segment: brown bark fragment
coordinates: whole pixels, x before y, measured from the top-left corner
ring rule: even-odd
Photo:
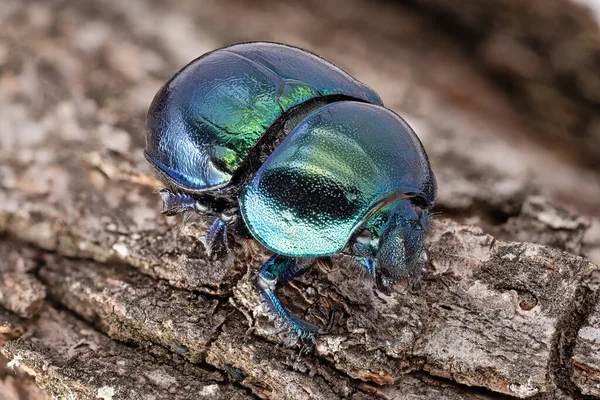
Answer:
[[[430,399],[443,400],[489,400],[506,398],[504,396],[496,395],[489,393],[481,393],[468,391],[463,388],[448,384],[449,382],[426,375],[415,374],[402,377],[395,385],[391,386],[382,387],[368,386],[370,387],[363,386],[364,392],[355,394],[352,398],[354,400],[366,400],[371,398],[375,394],[386,400],[397,400],[401,399],[414,400],[426,400]]]
[[[0,307],[0,347],[4,345],[8,341],[13,340],[17,338],[22,335],[25,331],[26,325],[26,321],[14,314]]]
[[[8,360],[0,354],[0,393],[2,400],[50,400],[51,398],[48,393],[39,387],[38,386],[32,376],[23,370],[12,365],[8,367]]]
[[[575,254],[581,254],[585,234],[592,223],[589,219],[560,207],[555,206],[546,198],[538,196],[530,196],[525,199],[519,215],[509,219],[506,224],[502,225],[499,232],[502,237],[509,237],[513,240],[518,241],[538,243],[554,247]]]
[[[93,262],[79,260],[75,261],[55,256],[45,256],[46,263],[41,272],[41,276],[48,288],[49,294],[58,301],[84,318],[97,324],[103,331],[116,340],[136,343],[142,345],[149,342],[162,346],[194,362],[202,362],[210,341],[215,337],[229,310],[219,308],[219,301],[209,299],[205,296],[173,288],[164,283],[142,275],[128,267],[117,265],[104,266]]]
[[[415,348],[415,355],[424,357],[424,369],[436,375],[444,376],[469,385],[483,385],[493,390],[519,397],[526,397],[552,390],[553,385],[549,378],[555,340],[562,332],[563,320],[571,314],[570,306],[577,303],[578,289],[598,268],[586,260],[545,246],[520,243],[481,241],[481,232],[447,223],[437,228],[431,237],[430,257],[434,268],[433,274],[436,278],[430,288],[424,288],[430,297],[426,327]],[[483,244],[473,252],[473,242]],[[456,261],[448,267],[448,256]],[[472,267],[468,271],[463,268],[470,263]]]
[[[94,331],[89,327],[65,313],[48,308],[40,317],[35,326],[31,328],[28,339],[21,339],[8,343],[2,351],[15,365],[22,366],[35,375],[37,382],[53,396],[60,398],[67,396],[80,399],[159,399],[196,399],[200,398],[221,399],[242,399],[249,398],[245,393],[223,382],[220,373],[209,372],[177,360],[157,359],[144,352],[123,346]]]
[[[311,361],[298,358],[297,350],[278,351],[272,344],[255,340],[245,336],[245,321],[232,319],[224,328],[223,332],[214,343],[207,356],[207,362],[221,370],[227,371],[230,377],[236,379],[245,386],[252,388],[253,392],[261,398],[286,399],[309,399],[313,398],[328,399],[335,399],[349,395],[353,391],[348,379],[335,377],[336,382],[333,388],[323,377],[318,375],[318,365],[312,365]]]
[[[372,282],[343,259],[336,259],[330,271],[309,273],[301,279],[298,285],[305,298],[295,289],[283,290],[283,298],[291,307],[320,324],[316,305],[328,304],[339,314],[331,332],[318,338],[316,353],[331,361],[335,367],[354,378],[379,384],[392,384],[410,369],[423,369],[431,373],[469,385],[478,386],[519,397],[527,397],[554,390],[551,367],[555,342],[562,331],[562,321],[571,313],[570,306],[576,302],[577,288],[596,270],[595,266],[582,258],[540,245],[498,241],[478,229],[442,220],[435,222],[429,240],[429,252],[432,268],[425,275],[417,291],[401,285],[388,297],[373,292]],[[273,324],[267,321],[257,300],[252,300],[253,285],[242,279],[234,291],[235,301],[259,317],[254,328],[256,333],[270,340],[276,340]]]
[[[449,379],[521,397],[553,390],[553,383],[549,379],[553,345],[562,319],[575,299],[576,289],[596,267],[583,259],[541,245],[499,242],[475,228],[440,220],[435,222],[428,244],[432,269],[427,272],[417,291],[401,285],[389,296],[375,295],[371,280],[343,259],[337,259],[328,269],[318,268],[299,280],[298,291],[292,287],[282,291],[283,297],[293,309],[309,311],[305,316],[320,324],[318,308],[327,303],[339,313],[331,332],[320,337],[315,348],[316,354],[332,361],[335,368],[356,379],[381,385],[396,385],[408,371],[421,368]],[[114,338],[144,345],[148,341],[165,347],[193,361],[202,360],[208,349],[208,362],[223,370],[228,362],[252,358],[249,354],[238,353],[247,347],[260,346],[250,354],[268,353],[270,358],[283,356],[267,351],[268,345],[245,336],[247,320],[237,318],[235,336],[220,326],[231,312],[231,305],[217,306],[218,302],[181,290],[172,289],[152,279],[115,266],[102,266],[91,262],[66,260],[55,256],[45,256],[46,264],[41,274],[53,298],[94,323]],[[239,281],[234,291],[234,306],[246,312],[255,333],[270,341],[279,342],[284,339],[266,318],[257,296],[253,273]],[[246,364],[231,364],[255,378],[243,383],[262,396],[266,396],[256,380],[266,372],[255,372]],[[280,377],[271,377],[269,392],[282,390]],[[226,362],[220,353],[230,352]]]
[[[573,373],[572,378],[584,395],[600,396],[600,303],[597,303],[593,308],[585,323],[581,328],[578,333],[571,361],[573,365]]]
[[[36,263],[31,255],[32,251],[25,248],[21,249],[24,254],[14,248],[10,243],[0,242],[0,273],[0,305],[24,318],[31,318],[39,312],[46,294],[45,288],[37,279],[31,271],[35,269]]]

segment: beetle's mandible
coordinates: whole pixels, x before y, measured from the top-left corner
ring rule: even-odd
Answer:
[[[166,215],[193,212],[214,216],[214,222],[202,240],[209,255],[218,256],[227,250],[227,233],[235,226],[245,227],[257,241],[276,254],[260,269],[258,281],[262,297],[268,307],[302,338],[314,339],[320,328],[294,316],[283,307],[275,293],[277,287],[288,282],[311,266],[317,258],[343,253],[356,259],[373,276],[378,287],[387,292],[398,279],[420,275],[424,261],[424,239],[428,228],[429,211],[437,199],[437,183],[421,141],[404,120],[383,106],[381,99],[373,90],[329,62],[307,51],[276,43],[255,42],[235,45],[208,53],[193,61],[172,77],[157,93],[148,112],[145,156],[158,172],[166,187],[161,191]]]

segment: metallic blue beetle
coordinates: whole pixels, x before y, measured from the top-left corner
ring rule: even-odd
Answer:
[[[303,50],[281,44],[259,42],[234,45],[208,53],[193,61],[171,78],[157,93],[148,112],[145,156],[156,169],[167,187],[161,191],[166,215],[194,212],[216,216],[214,222],[202,240],[209,255],[219,255],[227,249],[227,230],[236,227],[248,230],[257,241],[276,254],[260,269],[259,282],[262,297],[270,309],[302,338],[314,338],[319,328],[294,316],[283,307],[275,293],[277,287],[288,282],[311,266],[317,258],[342,253],[354,257],[374,278],[379,288],[386,291],[400,278],[417,276],[423,268],[423,242],[428,227],[429,211],[437,199],[437,184],[421,142],[406,122],[382,105],[381,99],[373,90],[322,58]]]

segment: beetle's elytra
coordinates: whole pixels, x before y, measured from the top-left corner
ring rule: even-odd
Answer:
[[[166,186],[161,192],[166,215],[194,212],[216,216],[214,222],[202,240],[209,254],[220,254],[227,249],[227,227],[243,224],[257,241],[276,254],[260,269],[259,282],[262,297],[271,310],[301,337],[313,339],[319,328],[291,315],[279,302],[274,290],[311,266],[317,258],[343,253],[353,257],[367,269],[381,289],[388,290],[398,279],[419,274],[423,264],[423,242],[428,226],[429,210],[437,199],[437,184],[424,148],[416,135],[406,122],[386,108],[373,90],[322,58],[301,49],[274,43],[255,42],[235,45],[208,53],[193,61],[172,77],[157,93],[148,112],[145,158],[155,167]]]

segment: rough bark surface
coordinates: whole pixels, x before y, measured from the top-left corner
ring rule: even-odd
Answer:
[[[0,305],[6,309],[15,313],[24,318],[31,318],[39,312],[46,294],[45,286],[39,282],[33,273],[36,268],[36,261],[32,253],[31,249],[23,249],[23,254],[16,251],[7,243],[0,242],[0,252],[4,255],[0,261]]]
[[[59,312],[49,306],[39,317],[35,324],[28,333],[28,337],[11,342],[5,346],[3,352],[12,359],[12,364],[30,370],[35,374],[37,383],[48,391],[51,396],[58,397],[111,399],[116,398],[139,399],[184,399],[199,398],[222,399],[246,399],[252,397],[241,390],[223,382],[222,374],[179,362],[176,356],[162,353],[157,349],[154,354],[135,350],[111,340],[65,312]]]
[[[512,107],[513,100],[465,50],[432,22],[430,9],[445,10],[443,2],[428,2],[428,7],[401,6],[390,2],[219,2],[131,0],[29,1],[4,0],[0,12],[0,287],[0,381],[1,399],[195,399],[199,398],[332,399],[495,399],[500,398],[577,399],[600,395],[599,323],[600,249],[600,174],[532,141],[541,134]],[[169,75],[196,56],[228,43],[252,39],[275,40],[305,47],[328,58],[376,89],[388,106],[407,119],[424,142],[440,184],[440,198],[427,242],[429,265],[419,282],[400,282],[389,296],[378,292],[360,267],[338,256],[323,262],[280,292],[285,303],[299,315],[322,326],[332,317],[332,326],[307,353],[263,311],[255,283],[257,270],[270,254],[249,238],[232,239],[232,251],[221,260],[209,260],[197,239],[209,222],[199,218],[187,223],[160,215],[159,184],[143,157],[144,115],[154,94]],[[571,146],[582,154],[593,151],[595,136],[589,135]],[[560,10],[581,9],[568,1],[555,1]],[[572,129],[556,131],[561,138],[573,137]],[[590,99],[571,98],[591,110]],[[587,33],[597,28],[593,25],[581,25]],[[512,2],[497,0],[501,10]],[[527,15],[515,5],[514,15]],[[588,18],[582,10],[574,18]]]
[[[596,304],[587,319],[585,324],[581,328],[578,333],[572,359],[574,370],[573,378],[578,387],[580,388],[583,394],[589,395],[600,396],[600,306]]]

